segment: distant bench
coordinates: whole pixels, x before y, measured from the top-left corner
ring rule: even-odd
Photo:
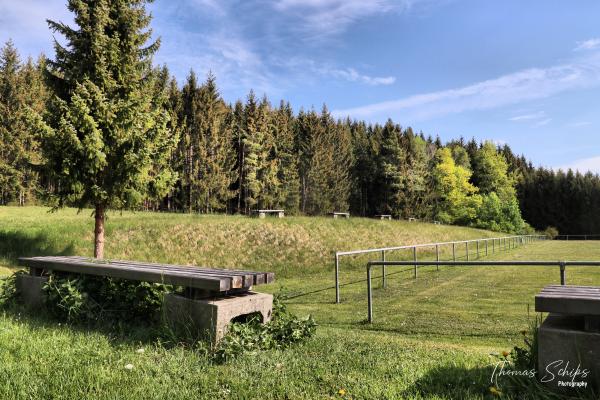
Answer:
[[[166,294],[165,299],[165,307],[169,310],[167,317],[175,319],[193,319],[200,329],[207,330],[214,340],[219,340],[223,335],[229,322],[234,318],[247,314],[261,313],[263,322],[270,320],[272,305],[272,295],[251,292],[252,286],[274,282],[274,274],[269,272],[255,272],[251,271],[207,268],[145,262],[114,260],[103,260],[74,256],[63,257],[46,256],[19,258],[19,264],[28,267],[30,271],[29,276],[21,275],[17,286],[25,301],[31,305],[39,304],[43,299],[42,286],[47,280],[47,273],[57,272],[108,277],[129,280],[160,283],[183,287],[184,295]]]
[[[267,214],[270,214],[275,215],[279,218],[284,218],[284,216],[285,210],[254,210],[253,212],[260,218],[265,218]]]
[[[382,215],[375,215],[374,217],[375,219],[386,220],[391,220],[392,218],[392,216],[390,215],[384,214]]]
[[[346,212],[331,212],[333,213],[328,213],[335,219],[336,219],[340,217],[346,218],[346,219],[350,218],[350,213]]]

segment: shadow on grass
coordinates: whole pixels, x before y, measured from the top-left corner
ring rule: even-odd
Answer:
[[[495,364],[491,364],[483,367],[467,368],[454,365],[446,365],[437,367],[430,370],[402,394],[406,397],[413,397],[455,399],[489,399],[494,398],[517,399],[553,399],[576,398],[589,399],[585,396],[567,397],[554,394],[540,384],[535,377],[527,377],[523,376],[517,377],[497,376],[498,369],[496,369],[496,380],[494,380]]]
[[[160,343],[169,347],[177,345],[168,339],[164,328],[159,321],[144,321],[140,320],[124,321],[107,321],[88,323],[83,322],[69,323],[61,319],[54,316],[44,307],[40,309],[30,309],[18,302],[7,307],[2,310],[6,315],[26,325],[33,330],[39,330],[50,331],[60,329],[68,330],[74,334],[79,334],[98,333],[108,338],[111,344],[115,347],[123,345],[146,345]]]
[[[39,233],[34,235],[13,231],[0,231],[0,260],[4,259],[12,265],[17,266],[19,257],[53,255],[57,256],[61,255],[74,255],[74,244],[72,242],[63,247],[59,246],[50,239],[48,235],[44,233]]]
[[[323,292],[336,289],[334,285],[322,288],[300,293],[296,292],[288,293],[283,296],[287,303],[292,304],[304,304],[299,302],[292,302],[288,300],[300,298],[309,295]],[[386,278],[407,272],[413,272],[412,266],[411,268],[399,270],[392,272],[386,272]],[[339,285],[340,288],[361,283],[366,284],[367,279],[365,278],[344,283]],[[372,281],[375,289],[378,289],[382,287],[376,285],[381,285],[382,275],[372,276]],[[335,301],[325,301],[321,302],[313,302],[316,304],[328,304],[335,303]]]

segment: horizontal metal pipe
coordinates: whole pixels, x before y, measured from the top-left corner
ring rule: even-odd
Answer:
[[[414,247],[422,248],[423,247],[433,247],[437,245],[444,245],[459,244],[470,243],[480,241],[487,241],[495,239],[507,239],[514,238],[520,236],[511,236],[507,237],[489,238],[482,239],[478,239],[458,241],[431,243],[415,245],[410,245],[391,247],[360,250],[348,251],[339,251],[335,253],[339,256],[346,255],[362,254],[374,252],[389,251],[395,250],[410,249]],[[539,238],[542,236],[530,235]]]
[[[433,266],[437,265],[448,266],[518,266],[526,265],[535,266],[557,266],[562,264],[566,266],[600,266],[600,261],[470,261],[466,262],[442,261],[439,262],[435,261],[418,261],[417,264],[424,266]],[[393,266],[411,266],[415,264],[415,261],[386,261],[384,265]],[[382,261],[370,261],[367,265],[371,266],[378,265],[382,265]]]

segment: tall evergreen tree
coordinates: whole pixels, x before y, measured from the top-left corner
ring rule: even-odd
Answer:
[[[198,147],[196,155],[199,161],[197,167],[195,179],[197,181],[199,209],[205,212],[222,211],[226,210],[228,201],[232,196],[230,189],[234,176],[233,166],[235,155],[231,146],[232,133],[229,109],[222,100],[217,89],[214,76],[209,74],[205,83],[200,87],[198,99],[199,103],[196,109],[198,113],[197,119],[198,123]]]
[[[0,57],[0,204],[5,204],[9,201],[16,200],[19,205],[24,205],[27,200],[33,199],[38,180],[38,166],[40,162],[39,141],[30,123],[30,112],[43,112],[45,103],[45,88],[42,82],[40,71],[30,57],[26,64],[22,65],[17,51],[12,41],[8,41],[1,50]]]
[[[58,182],[53,205],[58,208],[71,203],[80,208],[93,205],[95,218],[94,241],[94,256],[102,259],[104,252],[105,215],[108,209],[138,208],[149,195],[165,195],[176,177],[168,163],[168,157],[175,143],[167,127],[169,116],[153,97],[154,87],[151,58],[158,48],[158,41],[147,44],[152,34],[148,27],[151,18],[146,12],[144,0],[69,0],[68,8],[74,15],[76,29],[59,22],[49,21],[50,28],[66,37],[66,47],[55,41],[55,60],[48,60],[48,78],[55,95],[47,125],[42,126],[47,166]]]
[[[395,124],[389,118],[381,131],[381,145],[378,157],[378,177],[381,196],[377,212],[381,214],[391,214],[395,216],[399,216],[403,214],[403,203],[406,184],[407,168],[407,152],[403,145],[402,132],[400,126]]]
[[[300,200],[300,184],[298,172],[298,153],[295,138],[296,134],[295,125],[295,120],[292,109],[289,103],[284,103],[282,100],[279,107],[274,114],[273,128],[275,129],[274,138],[275,153],[274,157],[280,160],[277,177],[280,184],[276,203],[287,211],[293,214],[299,212]]]

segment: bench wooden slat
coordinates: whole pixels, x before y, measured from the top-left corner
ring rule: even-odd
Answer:
[[[535,310],[539,312],[546,312],[570,315],[577,315],[596,316],[600,315],[600,288],[585,286],[550,285],[544,288],[535,298]]]
[[[274,281],[274,273],[266,272],[256,272],[244,270],[226,269],[219,269],[191,266],[187,266],[172,264],[162,264],[150,262],[146,262],[123,260],[111,260],[112,262],[116,262],[124,264],[128,264],[149,266],[170,267],[184,269],[194,269],[203,271],[209,271],[227,275],[228,274],[237,276],[242,275],[248,277],[252,275],[253,285],[257,285],[266,283],[270,283]],[[69,256],[63,258],[75,258],[85,260],[93,260],[89,258],[78,256]]]
[[[21,258],[20,262],[29,267],[33,267],[42,269],[102,276],[141,281],[147,281],[208,290],[210,291],[221,292],[236,288],[242,288],[242,279],[239,277],[222,277],[176,271],[162,270],[158,268],[147,268],[131,266],[127,268],[116,266],[112,266],[107,263],[71,262],[56,260],[44,260],[29,258]]]
[[[179,271],[184,272],[199,273],[205,275],[213,275],[217,277],[224,277],[241,278],[243,281],[242,287],[248,288],[255,284],[255,277],[250,271],[242,271],[236,272],[228,270],[211,269],[177,265],[136,262],[117,260],[110,260],[110,265],[128,267],[132,266],[137,267],[157,269],[172,271]],[[80,260],[84,261],[88,260],[93,263],[92,259],[80,257]]]

